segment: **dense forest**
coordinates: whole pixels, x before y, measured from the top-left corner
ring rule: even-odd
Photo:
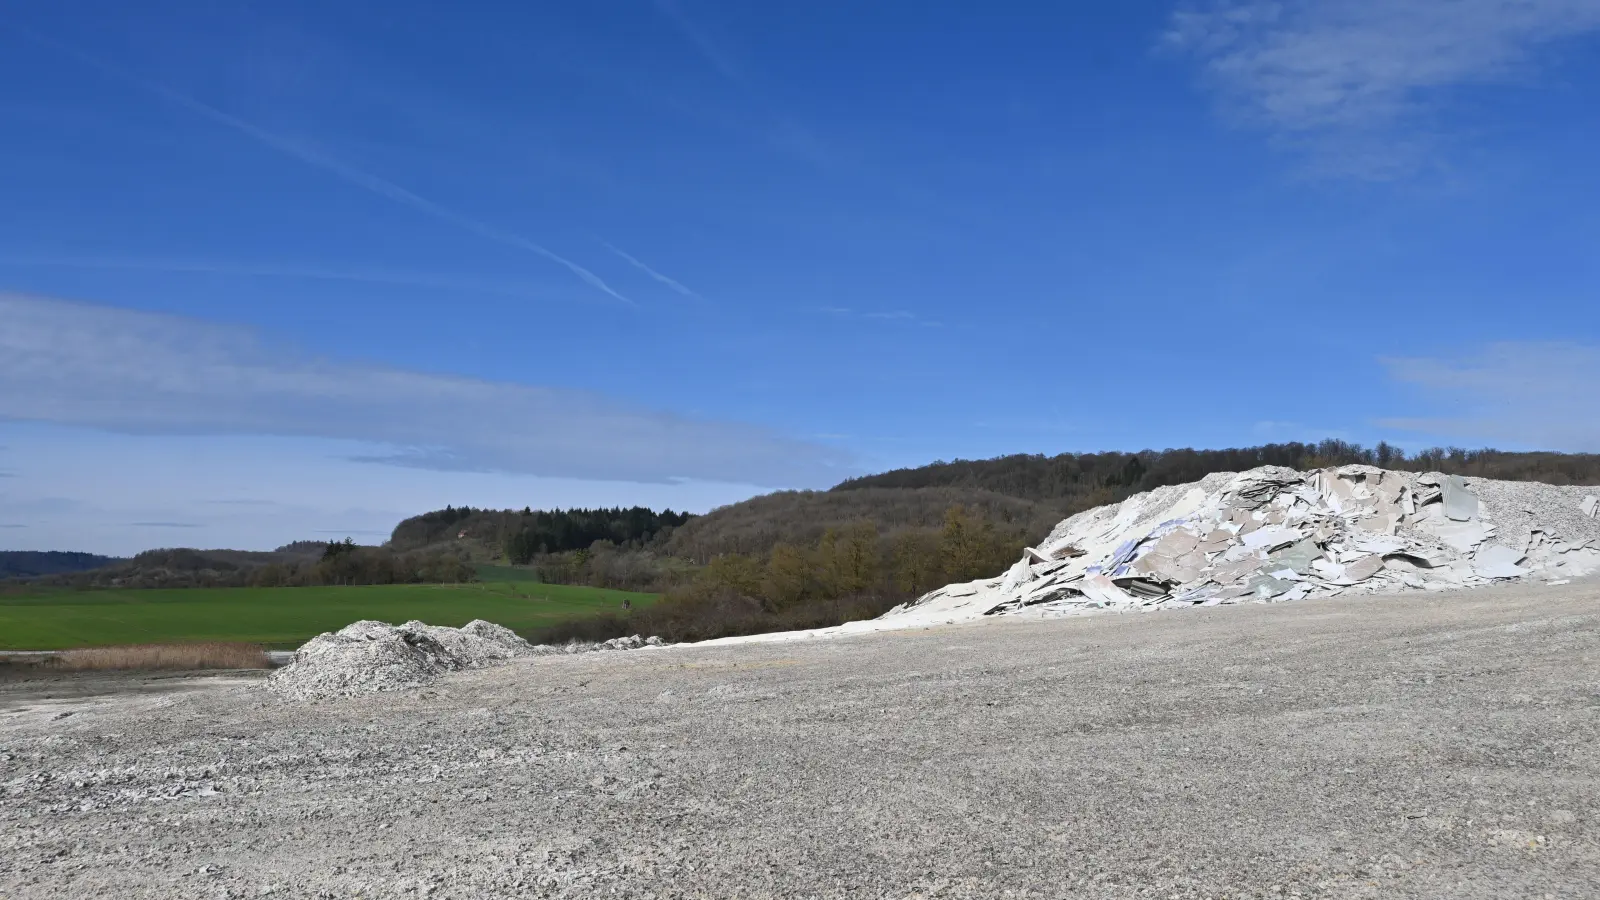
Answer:
[[[667,509],[660,513],[638,506],[630,508],[547,510],[491,510],[468,507],[450,507],[406,519],[396,526],[387,546],[400,552],[463,540],[498,551],[494,554],[521,566],[539,555],[586,549],[601,541],[624,547],[639,547],[664,536],[693,517]]]

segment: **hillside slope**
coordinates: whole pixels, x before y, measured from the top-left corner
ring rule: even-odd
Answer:
[[[762,555],[781,542],[799,545],[814,545],[825,531],[864,521],[872,522],[884,536],[909,528],[937,529],[949,507],[962,506],[990,521],[1041,537],[1065,515],[1059,502],[1037,501],[969,487],[938,486],[917,488],[884,488],[868,487],[847,491],[786,491],[764,495],[711,511],[675,529],[663,546],[668,554],[704,562],[720,554]]]
[[[884,535],[908,528],[937,528],[946,509],[959,504],[1000,525],[1015,526],[1036,541],[1067,516],[1164,486],[1195,482],[1213,473],[1245,471],[1268,464],[1303,470],[1358,463],[1418,472],[1437,471],[1474,477],[1564,485],[1600,483],[1600,455],[1433,448],[1412,455],[1383,443],[1372,449],[1336,439],[1314,443],[1284,443],[1242,448],[1043,455],[1015,455],[983,460],[955,460],[850,479],[825,492],[776,492],[717,509],[675,528],[660,545],[668,554],[702,562],[726,553],[762,555],[778,542],[813,545],[825,530],[870,520]]]

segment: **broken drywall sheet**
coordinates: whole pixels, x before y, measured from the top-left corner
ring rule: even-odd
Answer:
[[[1442,485],[1444,513],[1449,520],[1465,523],[1478,517],[1478,497],[1468,490],[1465,479],[1458,475],[1450,475]]]
[[[1523,553],[1501,544],[1487,544],[1480,549],[1474,559],[1472,569],[1478,577],[1488,579],[1517,578],[1529,572],[1518,565],[1524,557]]]
[[[886,614],[882,626],[1021,612],[1049,615],[1096,609],[1157,609],[1250,601],[1278,601],[1339,594],[1454,589],[1513,579],[1566,579],[1600,573],[1600,498],[1593,489],[1401,472],[1366,466],[1347,466],[1304,473],[1279,467],[1210,475],[1194,484],[1161,488],[1067,518],[1001,578],[942,588]]]

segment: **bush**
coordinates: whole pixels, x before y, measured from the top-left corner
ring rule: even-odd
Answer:
[[[130,645],[67,650],[53,658],[52,668],[67,671],[143,670],[184,670],[270,668],[271,663],[260,645],[231,642],[199,642],[195,643]]]
[[[998,574],[1022,554],[1023,536],[957,504],[946,509],[941,529],[908,529],[886,536],[869,520],[824,530],[813,546],[778,542],[764,557],[722,553],[696,572],[691,581],[665,590],[663,601],[648,609],[564,623],[533,633],[533,641],[559,644],[571,640],[597,641],[636,634],[680,642],[780,631],[822,628],[875,617],[940,585]]]
[[[672,592],[653,607],[625,614],[609,614],[568,621],[531,632],[527,638],[536,643],[560,644],[572,640],[595,642],[632,635],[657,636],[671,643],[687,642],[746,635],[830,627],[848,622],[877,618],[905,600],[901,596],[871,595],[818,599],[774,610],[758,599],[725,589],[707,593],[690,590]]]

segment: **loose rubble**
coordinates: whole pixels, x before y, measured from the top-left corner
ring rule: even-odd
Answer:
[[[481,668],[517,658],[554,654],[634,649],[664,645],[660,638],[623,637],[596,644],[533,645],[505,627],[477,619],[460,628],[428,625],[415,619],[398,626],[366,619],[311,639],[296,652],[292,662],[268,676],[266,687],[287,698],[301,700],[352,696],[372,692],[400,690],[419,687],[445,672]]]
[[[322,703],[262,702],[260,676],[93,673],[0,681],[0,895],[10,900],[309,900],[315,898],[554,900],[741,898],[1149,899],[1202,897],[1485,900],[1594,897],[1600,865],[1600,725],[1594,661],[1600,654],[1600,583],[1234,608],[1215,614],[988,620],[990,627],[919,629],[902,637],[565,657],[480,669],[421,703],[387,692]]]
[[[947,586],[891,611],[878,621],[943,621],[1022,612],[1060,614],[1099,609],[1157,609],[1415,590],[1450,590],[1515,580],[1561,581],[1600,572],[1600,499],[1588,488],[1413,473],[1353,465],[1307,472],[1278,467],[1211,475],[1196,483],[1158,489],[1069,517],[1001,577]]]

